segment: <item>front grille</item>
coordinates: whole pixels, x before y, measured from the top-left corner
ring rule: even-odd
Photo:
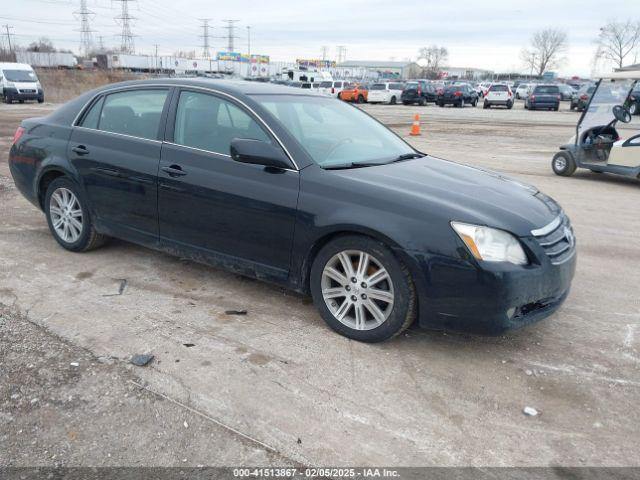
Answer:
[[[36,90],[30,89],[22,89],[18,92],[21,93],[36,93]]]
[[[575,236],[568,217],[563,213],[548,225],[540,229],[531,231],[532,233],[549,258],[552,264],[556,265],[563,263],[571,258],[575,252]]]

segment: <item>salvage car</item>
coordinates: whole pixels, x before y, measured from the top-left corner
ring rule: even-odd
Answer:
[[[483,103],[483,108],[487,109],[493,106],[504,106],[508,109],[513,108],[514,100],[512,90],[507,84],[502,84],[494,83],[488,90]]]
[[[478,93],[467,84],[455,84],[447,86],[437,97],[436,102],[440,107],[450,104],[456,107],[464,107],[467,105],[476,106],[478,102]]]
[[[311,296],[325,323],[344,336],[364,342],[382,341],[399,334],[417,319],[419,325],[430,328],[498,334],[548,317],[566,300],[576,265],[575,242],[569,220],[558,203],[533,187],[495,173],[430,156],[413,148],[395,133],[356,107],[310,91],[263,83],[199,79],[156,79],[108,85],[84,94],[44,117],[23,120],[15,134],[9,155],[9,167],[18,190],[43,212],[54,240],[69,252],[87,252],[114,237],[280,285]]]
[[[595,85],[585,84],[578,91],[574,92],[571,99],[570,106],[570,110],[583,111],[586,107],[590,100],[591,96],[595,90]]]
[[[402,95],[404,84],[397,82],[386,82],[382,83],[374,83],[369,89],[368,95],[367,99],[368,103],[385,103],[395,105],[400,99]]]
[[[352,102],[360,104],[367,102],[368,96],[368,87],[363,84],[356,83],[344,87],[342,91],[338,93],[337,98],[347,102]]]
[[[423,106],[430,102],[435,102],[437,93],[436,92],[436,87],[430,82],[426,80],[411,80],[405,84],[404,88],[401,95],[401,100],[404,105],[416,104]]]
[[[526,98],[524,108],[530,110],[545,109],[558,111],[560,106],[561,96],[560,91],[558,86],[553,84],[545,85],[540,84],[535,86],[530,95]]]
[[[589,102],[576,127],[576,133],[568,143],[562,146],[552,159],[552,169],[557,175],[566,176],[572,175],[578,167],[585,168],[598,173],[612,173],[640,179],[640,119],[634,119],[629,109],[632,104],[632,95],[640,80],[640,70],[613,73],[599,81],[595,86]],[[624,139],[620,132],[620,124],[626,129]]]

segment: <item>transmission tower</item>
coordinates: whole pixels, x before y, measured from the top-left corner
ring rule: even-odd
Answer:
[[[325,61],[327,60],[328,53],[329,47],[327,46],[322,46],[321,48],[322,56],[322,60]]]
[[[80,0],[80,9],[74,12],[73,13],[76,18],[80,20],[80,32],[81,36],[80,41],[80,49],[86,57],[92,51],[93,43],[92,34],[94,31],[90,29],[89,19],[95,14],[87,8],[87,0]]]
[[[228,19],[223,21],[226,25],[225,29],[227,30],[227,48],[229,52],[234,52],[234,39],[237,38],[234,34],[235,24],[240,20],[232,20]]]
[[[336,47],[337,49],[337,63],[343,63],[346,59],[346,53],[347,49],[345,45],[340,45]]]
[[[120,24],[122,28],[120,36],[121,38],[121,47],[120,49],[122,53],[126,53],[133,54],[135,51],[134,40],[134,36],[131,29],[131,22],[136,19],[129,14],[129,3],[136,0],[112,0],[121,3],[121,11],[120,15],[115,17],[116,22]]]
[[[202,23],[203,35],[200,36],[203,38],[203,58],[210,58],[211,56],[209,38],[210,40],[209,27],[210,29],[209,23],[211,19],[199,19]]]

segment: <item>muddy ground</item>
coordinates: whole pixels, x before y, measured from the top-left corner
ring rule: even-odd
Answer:
[[[20,119],[47,113],[52,105],[0,105],[0,255],[1,349],[0,408],[0,465],[212,465],[305,463],[315,465],[530,465],[639,465],[640,432],[640,304],[637,297],[640,280],[640,181],[582,171],[569,178],[555,177],[549,166],[555,148],[571,136],[577,116],[564,105],[562,112],[527,112],[519,105],[512,110],[494,110],[366,105],[365,109],[406,136],[414,113],[421,114],[423,136],[408,139],[425,151],[460,162],[491,168],[533,184],[559,201],[571,218],[578,238],[578,270],[568,302],[549,319],[506,336],[487,338],[410,329],[407,334],[383,344],[369,345],[349,341],[328,330],[307,298],[268,285],[116,240],[92,253],[77,255],[62,250],[50,236],[43,214],[21,197],[11,182],[6,161],[10,138]],[[144,368],[128,366],[131,353],[153,353],[156,360]],[[525,406],[535,407],[541,415],[529,418],[522,413]],[[226,316],[225,310],[248,309],[247,316]],[[104,296],[117,292],[122,279],[128,280],[123,296]]]

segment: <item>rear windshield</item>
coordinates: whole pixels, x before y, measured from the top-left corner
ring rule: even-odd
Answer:
[[[504,92],[508,91],[508,87],[505,85],[493,85],[492,87],[491,85],[490,91],[495,92]]]
[[[330,88],[333,86],[333,82],[329,81],[322,81],[324,82],[320,82],[319,86],[321,87],[319,88]]]
[[[418,83],[416,82],[408,82],[405,87],[405,89],[417,89],[418,87]]]
[[[462,87],[459,85],[455,86],[448,86],[445,88],[445,92],[453,92],[460,91]]]
[[[370,87],[370,90],[386,90],[386,85],[384,84],[375,84]]]
[[[539,86],[535,88],[535,93],[538,94],[558,94],[560,89],[556,86]]]

